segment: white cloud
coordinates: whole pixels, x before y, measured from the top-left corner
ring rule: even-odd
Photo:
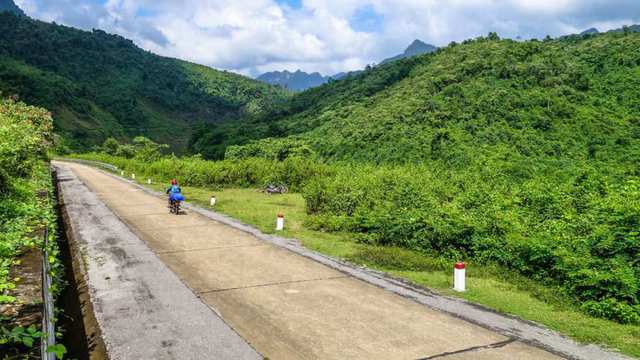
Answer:
[[[570,10],[575,7],[579,0],[555,0],[551,1],[547,0],[511,0],[512,3],[515,8],[524,10],[525,11],[551,15],[556,14],[559,12]]]
[[[440,45],[486,34],[496,30],[501,36],[526,38],[564,35],[594,26],[604,30],[640,21],[640,3],[636,0],[396,0],[303,0],[299,8],[282,5],[273,0],[234,1],[230,0],[108,0],[103,6],[94,0],[16,0],[17,4],[33,17],[88,29],[96,27],[131,38],[143,48],[162,54],[247,74],[280,69],[318,71],[327,74],[359,68],[400,52],[415,38]],[[380,19],[380,27],[371,32],[358,31],[352,22],[355,14],[365,7],[370,8]]]
[[[321,6],[309,4],[300,9],[293,9],[282,6],[271,0],[244,2],[226,0],[202,1],[189,0],[178,3],[171,1],[161,1],[148,5],[138,1],[122,0],[109,0],[106,6],[109,16],[100,20],[100,24],[107,29],[132,38],[141,46],[156,52],[247,74],[256,72],[266,68],[273,68],[274,64],[286,64],[289,68],[299,66],[307,70],[328,73],[342,70],[347,66],[357,66],[365,61],[354,61],[354,58],[366,57],[369,50],[368,44],[373,42],[373,35],[354,31],[346,18],[338,16]],[[142,17],[146,23],[158,31],[167,42],[156,41],[140,31],[142,27],[129,25],[140,21],[139,12],[149,6],[156,8],[155,15]]]

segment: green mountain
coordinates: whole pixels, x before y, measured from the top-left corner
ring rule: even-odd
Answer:
[[[409,163],[428,160],[440,160],[450,164],[468,164],[483,154],[499,154],[546,159],[637,159],[640,136],[640,87],[637,80],[640,74],[640,33],[627,32],[601,34],[586,38],[574,37],[554,40],[521,42],[499,39],[494,35],[441,49],[436,52],[379,66],[353,77],[321,86],[296,95],[275,113],[251,125],[255,132],[253,138],[269,138],[233,150],[233,157],[281,153],[293,143],[307,145],[323,158],[366,161],[380,163]]]
[[[288,95],[282,90],[242,76],[175,59],[158,56],[137,47],[130,40],[98,30],[87,32],[64,26],[42,22],[3,11],[0,15],[0,91],[5,95],[17,95],[26,102],[47,108],[53,113],[56,131],[73,147],[84,148],[100,143],[109,136],[125,140],[143,134],[157,141],[170,144],[176,152],[184,149],[195,125],[216,124],[257,115]]]
[[[17,15],[21,16],[25,16],[24,12],[11,0],[0,0],[0,12],[10,12]]]

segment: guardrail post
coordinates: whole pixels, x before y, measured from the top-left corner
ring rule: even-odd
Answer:
[[[459,262],[455,264],[454,269],[454,290],[459,292],[463,292],[466,290],[465,267],[465,263],[461,262]]]
[[[277,217],[276,225],[276,229],[277,231],[281,231],[284,230],[284,215],[282,214],[278,214]]]
[[[50,265],[48,259],[48,240],[49,234],[48,229],[48,225],[45,225],[44,234],[44,245],[42,263],[42,289],[43,305],[42,328],[43,335],[41,339],[41,358],[48,360],[56,360],[55,353],[46,352],[48,348],[56,344],[54,319],[54,304],[53,297],[51,293],[52,279],[50,275]]]

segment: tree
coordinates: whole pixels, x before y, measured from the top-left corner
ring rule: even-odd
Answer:
[[[135,157],[136,153],[135,147],[129,144],[123,144],[121,145],[120,145],[116,154],[116,156],[123,157],[129,159]]]
[[[147,162],[155,161],[162,157],[163,154],[162,151],[169,148],[169,146],[165,144],[159,144],[143,136],[138,136],[133,139],[133,143],[135,148],[135,157],[140,160]]]
[[[120,147],[120,143],[115,139],[113,138],[109,138],[107,139],[106,139],[101,148],[102,151],[110,155],[115,156],[117,155]]]

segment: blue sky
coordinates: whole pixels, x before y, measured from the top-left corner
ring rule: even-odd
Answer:
[[[278,0],[277,3],[297,9],[302,7],[302,1],[300,0]]]
[[[627,24],[640,23],[640,0],[342,0],[18,0],[14,0],[26,13],[34,18],[86,29],[98,28],[130,38],[141,47],[159,54],[188,60],[253,76],[266,71],[287,69],[292,70],[318,71],[325,74],[357,69],[399,53],[416,38],[440,46],[497,31],[502,37],[542,38],[547,35],[556,36],[579,32],[590,27],[606,30]]]

